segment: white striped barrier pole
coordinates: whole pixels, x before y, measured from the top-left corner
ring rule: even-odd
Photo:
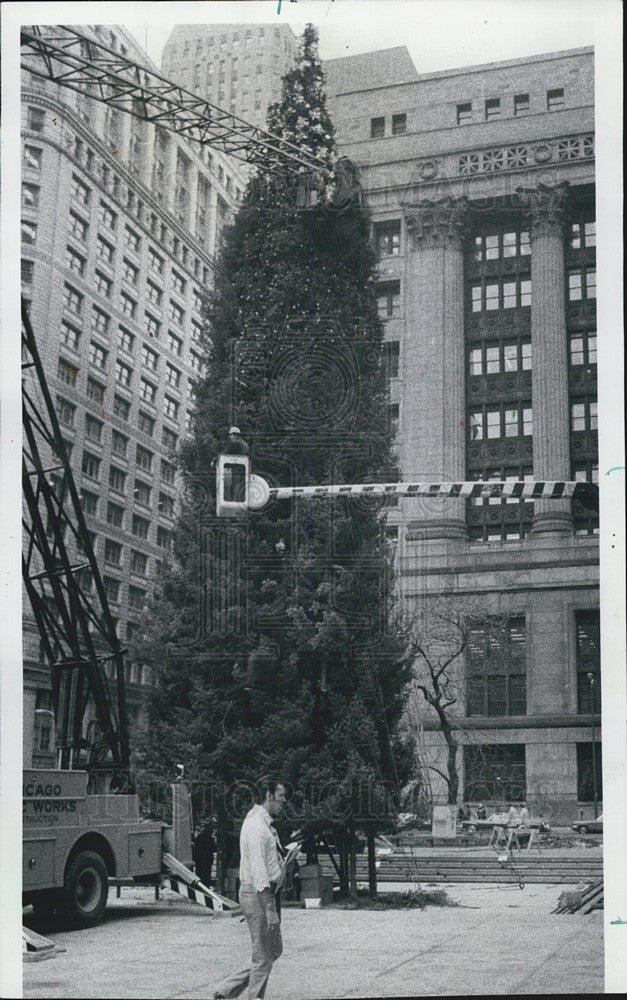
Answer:
[[[298,497],[315,498],[334,496],[382,496],[484,498],[543,499],[578,499],[587,506],[598,497],[598,486],[592,483],[575,481],[493,481],[431,482],[412,482],[289,487],[267,487],[267,499],[254,496],[258,487],[260,494],[266,491],[256,485],[262,477],[251,476],[251,494],[249,504],[254,509],[272,500]]]

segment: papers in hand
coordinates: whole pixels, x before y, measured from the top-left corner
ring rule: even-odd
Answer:
[[[283,860],[279,877],[276,885],[275,894],[280,890],[285,880],[287,869],[294,859],[300,852],[301,846],[301,842],[295,841],[287,845],[285,856]]]

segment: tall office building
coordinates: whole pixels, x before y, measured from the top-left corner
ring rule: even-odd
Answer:
[[[298,40],[289,25],[253,24],[219,24],[209,25],[196,24],[192,25],[177,25],[173,30],[163,50],[161,68],[164,75],[223,109],[229,111],[258,126],[265,127],[267,106],[281,98],[281,78],[293,67],[298,49]]]
[[[131,639],[148,592],[171,541],[177,505],[176,450],[193,420],[195,381],[201,373],[201,305],[204,292],[211,286],[213,263],[221,229],[244,186],[230,158],[25,72],[22,81],[22,293],[30,303],[30,314],[109,599],[121,639]],[[45,767],[52,762],[50,678],[42,663],[37,633],[25,601],[24,654],[24,728],[25,764]],[[92,37],[117,52],[154,69],[129,33],[120,28],[84,28]],[[129,665],[130,720],[137,716],[142,686],[152,683],[145,666]]]
[[[376,72],[375,54],[327,63],[329,105],[341,151],[359,166],[380,256],[379,303],[391,371],[390,419],[396,424],[401,477],[427,481],[476,479],[597,480],[597,455],[593,50],[581,49],[413,77],[397,49],[379,54],[390,75]],[[401,592],[408,603],[439,596],[473,608],[471,643],[452,680],[459,723],[461,793],[468,802],[528,799],[532,811],[568,822],[591,809],[595,782],[600,799],[601,755],[599,709],[598,521],[588,510],[571,501],[405,500],[389,516],[389,532],[396,537]],[[424,756],[445,771],[446,748],[434,717],[425,717]],[[490,639],[494,620],[506,620],[505,635],[494,645]],[[446,801],[446,785],[432,772],[435,801]]]

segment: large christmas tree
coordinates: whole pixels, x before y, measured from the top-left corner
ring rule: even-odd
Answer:
[[[159,774],[172,773],[172,761],[185,762],[189,778],[222,782],[223,788],[268,772],[281,777],[290,789],[291,812],[297,825],[329,826],[341,819],[345,829],[356,829],[380,810],[386,787],[398,790],[410,775],[413,754],[397,733],[411,670],[387,624],[393,601],[393,573],[383,531],[381,499],[284,500],[232,522],[215,518],[215,459],[235,422],[250,445],[251,469],[276,485],[372,482],[395,476],[387,409],[386,373],[382,360],[382,329],[375,298],[375,259],[370,241],[368,217],[357,193],[338,192],[334,130],[327,112],[315,28],[307,26],[296,68],[284,78],[282,101],[268,110],[268,129],[304,149],[319,162],[317,207],[302,209],[302,177],[273,174],[254,178],[233,224],[226,230],[206,314],[206,376],[198,386],[195,430],[181,456],[186,492],[177,534],[176,556],[163,578],[150,613],[140,654],[160,666],[159,683],[152,701],[143,761]],[[211,807],[228,812],[228,799]]]

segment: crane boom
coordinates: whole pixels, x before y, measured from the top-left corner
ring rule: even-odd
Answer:
[[[127,784],[130,753],[125,692],[124,656],[106,594],[30,320],[22,300],[23,425],[24,429],[23,453],[24,545],[21,573],[39,633],[42,651],[50,666],[59,763],[62,768],[84,767],[95,775],[96,770],[116,773],[120,788]],[[84,733],[84,722],[90,702],[95,712],[94,733]],[[111,695],[105,662],[112,664],[116,688],[115,698]],[[71,549],[77,551],[72,562]]]
[[[194,94],[150,69],[109,48],[72,26],[34,26],[21,28],[22,69],[134,116],[215,148],[266,171],[286,170],[305,174],[320,171],[320,163],[293,143],[256,126]]]

